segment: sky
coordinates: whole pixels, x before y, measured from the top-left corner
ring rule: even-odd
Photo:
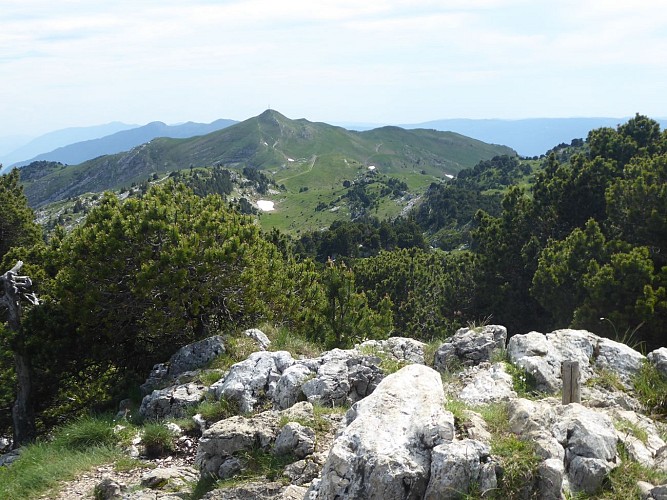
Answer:
[[[662,0],[316,0],[0,0],[0,136],[37,135],[67,127],[96,125],[115,121],[142,124],[158,120],[172,124],[186,121],[209,122],[219,118],[245,120],[271,107],[290,117],[333,123],[409,124],[448,118],[627,117],[639,112],[654,118],[667,117],[667,11]]]

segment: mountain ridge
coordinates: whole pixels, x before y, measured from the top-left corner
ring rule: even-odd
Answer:
[[[394,127],[358,132],[319,122],[311,122],[305,119],[291,120],[274,110],[268,110],[257,116],[208,134],[188,139],[156,138],[129,151],[100,157],[70,167],[60,168],[34,181],[24,183],[26,195],[34,207],[88,191],[98,191],[117,188],[145,180],[149,176],[188,168],[215,165],[236,168],[248,166],[264,170],[270,169],[276,178],[284,180],[307,172],[315,167],[327,182],[342,182],[340,171],[350,169],[352,164],[359,168],[374,164],[387,173],[398,173],[417,170],[436,176],[451,175],[480,161],[501,154],[517,154],[508,147],[491,145],[453,133],[428,130],[406,130]]]

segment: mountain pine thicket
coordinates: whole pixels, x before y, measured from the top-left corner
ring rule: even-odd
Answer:
[[[81,412],[109,408],[147,376],[149,369],[186,343],[215,333],[232,334],[245,327],[269,322],[332,347],[350,345],[362,339],[401,335],[426,341],[451,335],[459,326],[489,318],[508,327],[510,334],[572,326],[648,348],[663,346],[667,312],[667,135],[654,120],[639,115],[619,127],[595,130],[566,151],[554,149],[531,179],[531,169],[514,157],[502,156],[462,171],[454,181],[430,186],[421,203],[405,218],[381,220],[365,216],[351,222],[335,222],[329,230],[292,237],[274,230],[264,235],[251,217],[239,214],[217,193],[201,197],[175,179],[150,188],[139,198],[122,201],[108,193],[80,226],[68,233],[58,228],[42,241],[15,172],[0,178],[0,258],[5,271],[19,259],[25,261],[24,272],[32,277],[42,304],[25,310],[19,337],[3,329],[0,336],[0,435],[11,426],[9,411],[14,395],[13,355],[18,349],[30,359],[35,381],[33,405],[41,432]]]

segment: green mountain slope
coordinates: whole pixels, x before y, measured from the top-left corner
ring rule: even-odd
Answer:
[[[442,178],[474,165],[481,160],[502,154],[516,154],[510,148],[488,144],[456,134],[431,130],[406,130],[396,127],[386,127],[364,132],[356,132],[322,123],[314,123],[303,119],[291,120],[271,109],[259,115],[217,132],[189,139],[155,139],[128,152],[103,156],[78,165],[55,170],[41,177],[34,175],[24,181],[25,192],[32,206],[39,206],[78,194],[118,188],[142,181],[152,175],[195,167],[217,165],[234,168],[249,166],[271,172],[277,183],[299,188],[316,184],[335,184],[344,179],[352,179],[359,170],[373,166],[385,174],[419,174]]]

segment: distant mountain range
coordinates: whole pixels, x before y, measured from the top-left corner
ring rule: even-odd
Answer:
[[[586,138],[589,131],[597,128],[606,127],[616,128],[617,125],[627,122],[628,118],[614,118],[600,117],[598,118],[538,118],[511,120],[491,119],[445,119],[413,124],[403,124],[399,126],[408,129],[423,128],[454,132],[489,143],[506,145],[517,151],[520,155],[528,157],[541,155],[561,143],[570,143],[573,139]],[[651,117],[657,120],[664,130],[667,125],[667,119],[658,119]],[[357,126],[349,126],[354,129],[365,130],[371,127],[364,124]]]
[[[132,125],[119,122],[112,122],[107,124],[87,127],[76,127],[63,129],[51,132],[35,138],[26,144],[11,152],[0,157],[0,162],[4,166],[3,171],[7,170],[11,166],[18,162],[28,160],[36,156],[70,144],[106,136],[124,130],[135,128],[139,125]]]
[[[454,133],[431,130],[407,130],[397,127],[384,127],[364,132],[352,131],[323,123],[315,123],[302,119],[292,121],[274,110],[268,110],[260,115],[209,134],[186,139],[156,138],[126,152],[103,156],[70,167],[38,164],[20,169],[27,197],[34,207],[83,193],[103,191],[141,182],[154,175],[194,167],[219,165],[232,168],[250,167],[269,170],[279,179],[310,179],[309,185],[335,184],[371,166],[386,174],[415,174],[438,178],[454,175],[463,168],[472,167],[480,161],[501,154],[517,154],[511,148],[489,144]]]
[[[208,124],[189,122],[177,125],[167,125],[162,122],[153,122],[143,126],[124,130],[99,138],[92,139],[67,145],[46,153],[40,154],[29,159],[12,164],[10,166],[21,167],[36,161],[53,161],[65,164],[78,164],[99,156],[127,151],[135,147],[158,137],[181,138],[187,138],[207,134],[237,123],[233,120],[220,119]]]
[[[12,152],[0,157],[0,162],[3,166],[0,173],[7,171],[12,166],[22,166],[38,160],[55,161],[67,164],[77,164],[102,155],[122,152],[158,137],[185,138],[206,134],[239,122],[221,119],[208,124],[190,122],[178,125],[166,125],[161,122],[153,122],[143,126],[132,125],[116,122],[98,126],[63,129],[39,137]],[[601,127],[614,127],[627,121],[627,118],[601,118],[542,118],[511,120],[491,119],[447,119],[400,125],[404,129],[422,128],[454,132],[492,144],[507,145],[524,157],[539,156],[560,143],[570,143],[572,139],[585,138],[590,130]],[[340,123],[349,130],[364,131],[381,127],[387,124],[351,123]],[[9,145],[16,143],[17,137],[0,138],[0,144],[6,150]],[[667,127],[667,119],[655,119],[660,123],[663,128]]]

